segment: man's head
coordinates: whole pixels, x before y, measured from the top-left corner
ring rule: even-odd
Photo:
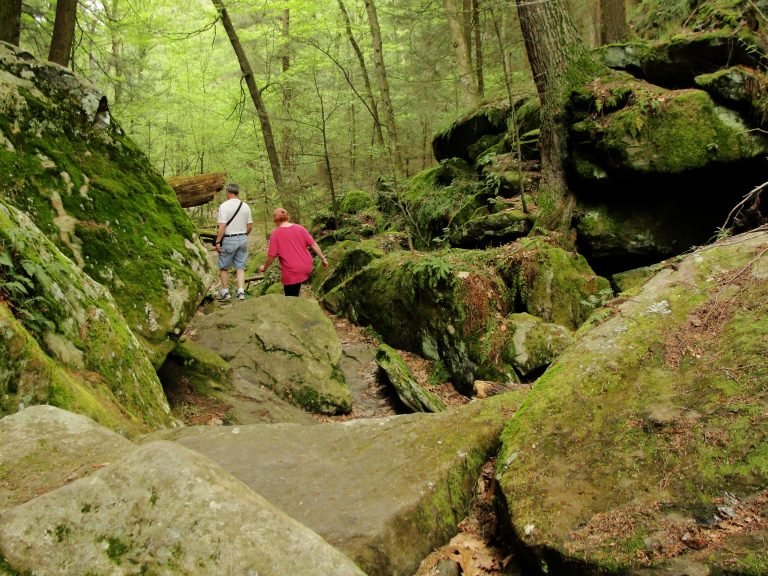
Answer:
[[[273,213],[273,219],[276,224],[280,224],[280,223],[288,221],[289,215],[287,211],[283,208],[276,208]]]
[[[238,195],[240,190],[238,185],[234,183],[230,183],[226,185],[226,190],[227,194],[230,194],[236,196]]]

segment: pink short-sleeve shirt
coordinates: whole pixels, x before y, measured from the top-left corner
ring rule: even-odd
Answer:
[[[308,249],[315,241],[306,229],[298,223],[283,227],[279,226],[274,229],[270,236],[268,251],[268,256],[278,258],[280,263],[282,284],[289,285],[304,282],[310,277],[314,267],[313,260]]]

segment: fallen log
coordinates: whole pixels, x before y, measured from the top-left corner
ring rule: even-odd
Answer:
[[[168,184],[173,188],[182,207],[187,208],[206,204],[212,200],[215,193],[223,189],[226,182],[227,173],[223,172],[215,172],[189,176],[176,176],[167,178]]]

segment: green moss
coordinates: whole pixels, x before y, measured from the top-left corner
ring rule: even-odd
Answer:
[[[129,545],[123,542],[120,538],[114,537],[106,538],[107,546],[106,553],[110,560],[117,565],[121,565],[121,559],[130,549]]]
[[[525,543],[553,545],[565,556],[578,555],[608,570],[627,571],[647,550],[643,537],[654,532],[670,511],[708,519],[725,489],[743,497],[762,491],[768,478],[768,451],[763,440],[766,430],[764,411],[767,399],[763,384],[768,374],[763,359],[768,351],[768,326],[760,322],[768,310],[764,280],[751,279],[730,291],[711,279],[712,270],[721,277],[724,262],[730,270],[740,270],[754,255],[715,250],[703,254],[696,279],[683,286],[673,285],[662,294],[668,309],[616,317],[609,331],[582,333],[582,341],[540,378],[502,435],[503,447],[498,460],[502,486],[517,526],[533,523],[537,529]],[[611,534],[603,548],[599,537],[601,526],[587,525],[595,514],[603,514],[602,522],[614,514],[635,526],[632,531]],[[726,311],[727,319],[720,328],[709,327],[699,333],[686,321],[712,314],[716,310]],[[667,346],[681,339],[696,351],[682,357],[678,366],[670,361]],[[665,503],[665,508],[654,511],[659,502]]]

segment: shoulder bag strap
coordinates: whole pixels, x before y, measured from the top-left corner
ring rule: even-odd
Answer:
[[[239,203],[238,207],[235,212],[232,216],[227,222],[225,226],[225,231],[226,233],[226,229],[229,225],[234,219],[237,215],[244,202],[241,199],[240,205]]]

